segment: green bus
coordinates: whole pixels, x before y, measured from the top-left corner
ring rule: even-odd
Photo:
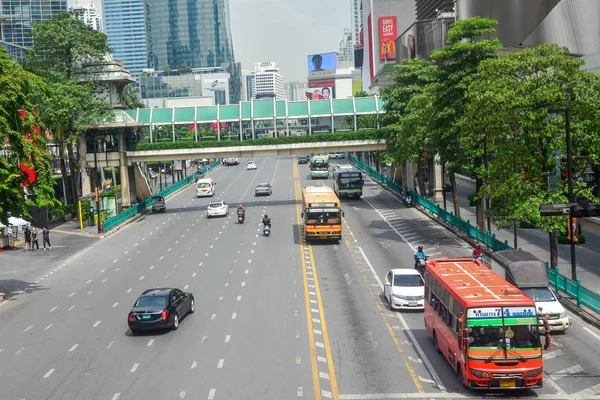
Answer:
[[[319,155],[317,156],[313,156],[310,161],[310,165],[311,177],[312,179],[323,178],[327,179],[329,176],[329,157],[325,155]]]
[[[364,179],[361,171],[352,165],[333,165],[333,188],[338,198],[354,198],[359,199],[363,193]]]

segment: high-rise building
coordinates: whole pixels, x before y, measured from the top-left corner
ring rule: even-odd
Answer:
[[[10,55],[14,57],[17,61],[22,61],[24,57],[24,49],[32,46],[33,42],[33,38],[31,34],[33,26],[38,22],[56,18],[60,12],[67,12],[67,0],[2,0],[0,3],[0,39],[5,45]]]
[[[71,10],[77,13],[78,19],[93,29],[99,31],[103,31],[102,23],[102,19],[97,10],[93,0],[77,0]]]
[[[352,30],[348,29],[344,29],[344,34],[340,42],[340,46],[337,55],[337,62],[352,62],[353,64],[354,58],[354,46],[353,39]]]
[[[182,66],[187,66],[193,68],[218,67],[225,63],[233,63],[234,59],[229,14],[229,0],[146,0],[146,17],[148,37],[148,51],[150,66],[156,69],[178,69]]]
[[[103,8],[104,18],[104,26],[108,41],[108,45],[114,50],[113,54],[115,58],[123,62],[124,67],[129,70],[132,76],[137,78],[144,69],[148,68],[148,63],[145,14],[144,0],[104,0]]]
[[[246,75],[244,83],[245,83],[246,99],[246,101],[251,101],[252,97],[253,99],[253,95],[254,79],[255,77],[253,72],[250,72],[250,73]]]
[[[255,99],[272,98],[281,99],[285,99],[285,94],[283,78],[280,73],[280,69],[276,67],[276,63],[273,61],[264,61],[255,63],[254,80],[253,79],[252,97]]]
[[[308,82],[301,82],[289,82],[284,84],[285,96],[288,101],[297,101],[306,100],[306,93],[309,91]]]
[[[363,25],[363,16],[361,0],[352,0],[352,36],[353,44],[360,44],[360,32]]]
[[[451,11],[453,8],[453,2],[446,0],[416,0],[415,3],[416,15],[416,19],[419,21],[436,18],[441,11]]]

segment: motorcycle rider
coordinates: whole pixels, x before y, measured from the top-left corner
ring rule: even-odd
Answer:
[[[427,260],[427,256],[425,252],[423,250],[423,246],[418,246],[417,252],[416,252],[414,256],[415,262],[415,269],[419,270],[421,273],[423,269],[420,264],[420,260]]]
[[[240,203],[238,206],[237,210],[237,214],[240,215],[245,216],[245,209],[244,209],[242,204]]]
[[[483,251],[479,243],[477,243],[474,250],[473,251],[473,259],[478,259],[479,257],[483,257]]]
[[[265,214],[262,220],[263,225],[266,226],[271,226],[271,219],[267,216],[269,215]]]

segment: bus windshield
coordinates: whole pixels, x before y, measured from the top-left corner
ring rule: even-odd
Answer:
[[[528,349],[539,348],[541,344],[540,336],[537,323],[528,325],[484,326],[475,326],[467,328],[470,338],[469,348],[504,348],[509,349],[513,348]]]
[[[339,185],[342,188],[352,188],[356,187],[358,188],[362,187],[363,183],[362,177],[358,176],[353,176],[351,177],[338,177]]]
[[[341,221],[340,216],[341,211],[339,209],[335,210],[315,209],[311,209],[306,211],[306,225],[339,225]]]

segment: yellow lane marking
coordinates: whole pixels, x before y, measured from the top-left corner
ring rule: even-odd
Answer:
[[[308,244],[310,258],[312,266],[315,289],[318,301],[318,307],[320,315],[325,348],[328,361],[330,379],[333,399],[339,399],[339,395],[333,362],[327,328],[324,310],[323,309],[323,304],[320,292],[316,267],[313,255],[312,246]]]
[[[298,226],[298,236],[300,251],[300,255],[302,266],[303,279],[306,314],[309,344],[310,348],[312,375],[313,376],[314,396],[314,400],[321,400],[321,394],[319,378],[319,374],[317,366],[317,362],[314,333],[312,322],[312,316],[310,306],[306,263],[304,255],[304,247],[302,241],[302,233],[300,215],[299,201],[300,183],[299,174],[296,163],[292,161],[293,165],[294,185],[294,193],[295,197]]]

